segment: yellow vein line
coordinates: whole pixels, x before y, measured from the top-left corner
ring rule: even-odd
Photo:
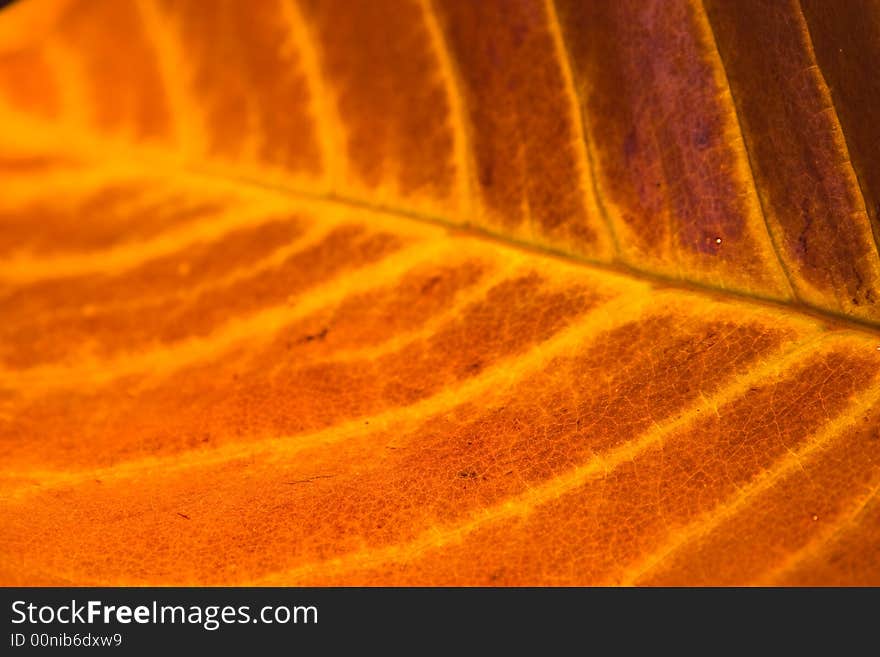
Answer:
[[[191,95],[184,68],[189,60],[177,39],[170,33],[169,20],[155,0],[137,0],[137,7],[147,33],[152,41],[158,62],[158,66],[170,107],[170,113],[173,118],[176,141],[182,148],[183,153],[195,153],[204,151],[205,137],[205,129],[203,123],[196,110],[198,105]]]
[[[336,227],[331,225],[318,225],[310,227],[286,244],[280,245],[267,255],[236,268],[224,274],[187,286],[188,280],[183,273],[178,282],[157,290],[151,290],[133,298],[122,300],[117,299],[105,302],[98,291],[98,296],[83,297],[77,300],[77,306],[51,310],[53,322],[82,316],[84,307],[97,312],[124,312],[156,306],[172,302],[183,303],[195,299],[206,292],[224,288],[281,265],[287,258],[321,242]],[[181,253],[180,260],[182,264],[187,262],[186,253]],[[214,247],[217,241],[222,240],[222,236],[211,243],[199,242]],[[109,276],[111,272],[98,272],[102,277]],[[0,367],[0,379],[4,369]],[[7,291],[0,288],[0,293]]]
[[[656,423],[652,430],[617,447],[595,456],[584,464],[573,469],[496,506],[479,511],[464,523],[450,527],[429,529],[404,546],[396,545],[378,549],[368,549],[323,562],[309,564],[259,580],[259,585],[275,582],[295,582],[304,575],[313,572],[325,573],[331,570],[345,570],[388,562],[410,559],[430,548],[460,541],[467,535],[488,524],[529,514],[536,508],[578,488],[592,480],[606,476],[621,464],[633,461],[649,449],[660,444],[668,435],[689,425],[715,408],[741,397],[747,390],[761,380],[776,378],[780,372],[796,366],[801,362],[805,354],[824,338],[820,334],[793,346],[789,344],[709,398],[703,397],[689,408],[680,413],[672,421]]]
[[[810,58],[815,63],[816,77],[820,88],[820,92],[827,101],[829,109],[833,115],[833,120],[836,127],[834,131],[835,141],[843,151],[846,161],[839,163],[846,167],[847,177],[851,179],[860,196],[862,209],[868,221],[866,238],[873,242],[875,260],[880,263],[880,217],[877,217],[876,227],[871,221],[868,214],[871,210],[866,200],[863,187],[853,166],[850,157],[849,148],[832,93],[818,62],[808,21],[806,20],[800,0],[795,0]]]
[[[448,240],[429,243],[416,243],[400,250],[377,263],[353,270],[347,270],[304,292],[294,305],[280,304],[264,308],[241,318],[230,319],[208,336],[188,338],[171,344],[124,354],[107,359],[96,358],[79,360],[73,364],[50,365],[23,370],[7,370],[0,373],[0,381],[6,381],[18,390],[29,386],[44,392],[55,387],[80,386],[97,386],[131,374],[148,373],[152,376],[165,376],[191,364],[205,361],[244,341],[252,345],[257,341],[270,338],[286,325],[326,307],[337,303],[348,295],[366,291],[423,262],[438,262],[434,258],[447,258],[454,247]]]
[[[754,167],[751,161],[752,157],[749,151],[739,115],[725,65],[718,46],[713,27],[709,18],[703,0],[695,0],[696,18],[703,25],[718,65],[717,69],[726,93],[722,93],[729,98],[733,124],[738,136],[738,140],[742,145],[740,164],[744,158],[747,184],[762,219],[767,241],[774,256],[775,261],[785,280],[789,298],[799,298],[793,285],[793,277],[780,253],[780,249],[775,231],[771,227],[755,177]]]
[[[50,278],[72,277],[87,274],[110,274],[126,271],[151,260],[183,251],[194,243],[213,241],[238,228],[257,226],[277,218],[284,206],[277,203],[266,202],[247,205],[230,203],[231,207],[217,214],[173,228],[142,241],[123,243],[104,249],[36,258],[21,256],[6,258],[0,271],[0,283],[24,284]]]
[[[333,94],[322,73],[319,52],[312,34],[301,12],[296,0],[283,0],[281,4],[281,14],[291,32],[286,47],[298,53],[309,92],[312,118],[318,129],[318,137],[321,147],[324,171],[329,183],[328,187],[331,192],[340,187],[347,176],[347,170],[344,125],[337,112]]]
[[[731,496],[669,538],[667,542],[642,562],[629,568],[621,583],[626,586],[648,581],[650,576],[676,555],[694,543],[707,537],[711,532],[749,508],[761,495],[790,474],[800,469],[805,460],[819,454],[841,436],[842,431],[848,426],[853,426],[861,416],[880,400],[880,387],[872,387],[859,396],[843,411],[834,418],[827,421],[822,429],[801,448],[786,455]]]
[[[140,183],[157,180],[140,172],[134,176],[128,171],[123,178],[115,167],[91,161],[85,162],[70,157],[71,161],[51,170],[37,173],[29,172],[9,172],[10,179],[14,176],[14,185],[5,186],[0,205],[7,212],[18,210],[20,205],[45,201],[49,198],[56,202],[58,194],[81,197],[104,185]],[[71,155],[62,151],[23,151],[20,146],[8,143],[10,135],[4,133],[3,155],[17,157],[32,155],[44,156]]]
[[[487,367],[483,372],[459,385],[449,387],[432,396],[414,403],[365,417],[358,417],[313,433],[276,437],[244,443],[234,443],[210,449],[198,449],[160,457],[150,456],[116,464],[111,467],[70,472],[28,470],[19,472],[7,470],[2,476],[7,481],[27,479],[39,481],[40,486],[27,485],[6,493],[7,499],[41,491],[43,486],[65,485],[95,478],[109,481],[127,478],[145,471],[159,471],[165,473],[222,463],[239,458],[263,457],[270,460],[282,461],[299,452],[364,436],[364,420],[369,421],[370,430],[376,432],[391,429],[400,434],[407,427],[421,426],[426,417],[447,412],[468,399],[475,399],[507,390],[542,368],[555,357],[579,353],[592,342],[599,340],[604,333],[644,317],[656,295],[643,288],[641,293],[636,289],[588,312],[583,317],[545,341],[520,354],[512,354]]]
[[[130,299],[104,302],[101,297],[82,298],[76,307],[53,311],[52,316],[54,320],[82,316],[82,307],[87,305],[96,311],[117,312],[136,310],[172,301],[183,302],[194,299],[206,292],[223,288],[279,266],[289,257],[324,240],[336,226],[330,225],[313,225],[288,243],[280,245],[267,255],[243,265],[220,276],[216,276],[187,287],[188,279],[182,276],[179,282],[180,287],[167,285],[162,289],[149,291]],[[224,237],[221,236],[207,245],[212,247]],[[186,262],[186,254],[181,252],[181,262]],[[105,275],[109,272],[99,272]]]
[[[416,330],[392,336],[376,344],[362,347],[337,349],[333,351],[326,360],[322,358],[321,363],[342,363],[358,360],[372,360],[388,354],[418,341],[427,339],[434,335],[453,318],[460,317],[463,310],[483,300],[491,289],[506,280],[510,280],[520,264],[506,261],[498,270],[480,280],[478,283],[456,293],[455,302],[432,317]]]
[[[471,129],[459,74],[449,48],[438,16],[431,0],[419,0],[426,26],[440,66],[440,72],[445,84],[451,109],[451,119],[454,138],[454,155],[457,165],[457,193],[459,208],[458,214],[463,217],[465,223],[471,223],[475,216],[472,204],[476,197],[473,193],[477,188],[472,151],[470,146],[472,142]]]
[[[813,540],[799,550],[788,556],[781,565],[761,577],[761,583],[768,585],[779,585],[783,583],[786,577],[799,567],[805,561],[817,557],[826,549],[831,546],[842,536],[856,526],[860,516],[877,500],[880,493],[880,482],[869,491],[866,496],[855,505],[853,509],[844,515],[840,520],[829,527]]]
[[[595,183],[595,175],[585,132],[583,110],[580,96],[575,85],[570,56],[568,52],[556,9],[554,0],[545,0],[549,29],[560,68],[566,93],[570,100],[569,109],[570,121],[574,128],[576,145],[576,159],[581,187],[586,198],[587,212],[591,219],[598,215],[600,225],[604,224],[605,232],[597,231],[605,243],[600,246],[600,256],[607,254],[615,258],[620,251],[616,231],[607,214],[603,209],[598,198],[598,189]]]

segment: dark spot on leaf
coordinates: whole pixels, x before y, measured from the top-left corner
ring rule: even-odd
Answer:
[[[430,293],[437,285],[442,278],[438,275],[433,276],[424,283],[420,291],[424,294]]]
[[[324,340],[328,333],[329,330],[326,326],[317,333],[304,336],[299,342],[311,342],[317,340]]]
[[[337,475],[316,475],[304,479],[294,480],[285,482],[285,484],[290,485],[295,485],[300,484],[311,483],[316,480],[323,479],[330,479],[335,477]]]

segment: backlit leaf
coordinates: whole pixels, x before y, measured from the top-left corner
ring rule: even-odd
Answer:
[[[187,0],[22,0],[0,14],[0,497],[0,584],[880,584],[880,224],[880,76],[880,6],[872,2],[684,1],[267,0],[255,3]]]

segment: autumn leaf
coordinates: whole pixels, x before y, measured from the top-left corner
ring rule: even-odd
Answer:
[[[203,3],[195,0],[21,0],[0,13],[0,496],[0,583],[33,585],[860,584],[880,584],[880,223],[880,76],[880,8],[873,2],[675,0],[472,2],[464,0],[287,0]]]

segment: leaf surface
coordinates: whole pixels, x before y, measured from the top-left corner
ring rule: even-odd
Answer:
[[[216,2],[209,13],[197,1],[29,0],[0,12],[0,423],[2,584],[465,584],[880,584],[880,262],[877,255],[877,79],[865,54],[880,48],[877,4],[852,2],[838,12],[813,2],[496,2],[371,0],[334,4],[316,1]]]

